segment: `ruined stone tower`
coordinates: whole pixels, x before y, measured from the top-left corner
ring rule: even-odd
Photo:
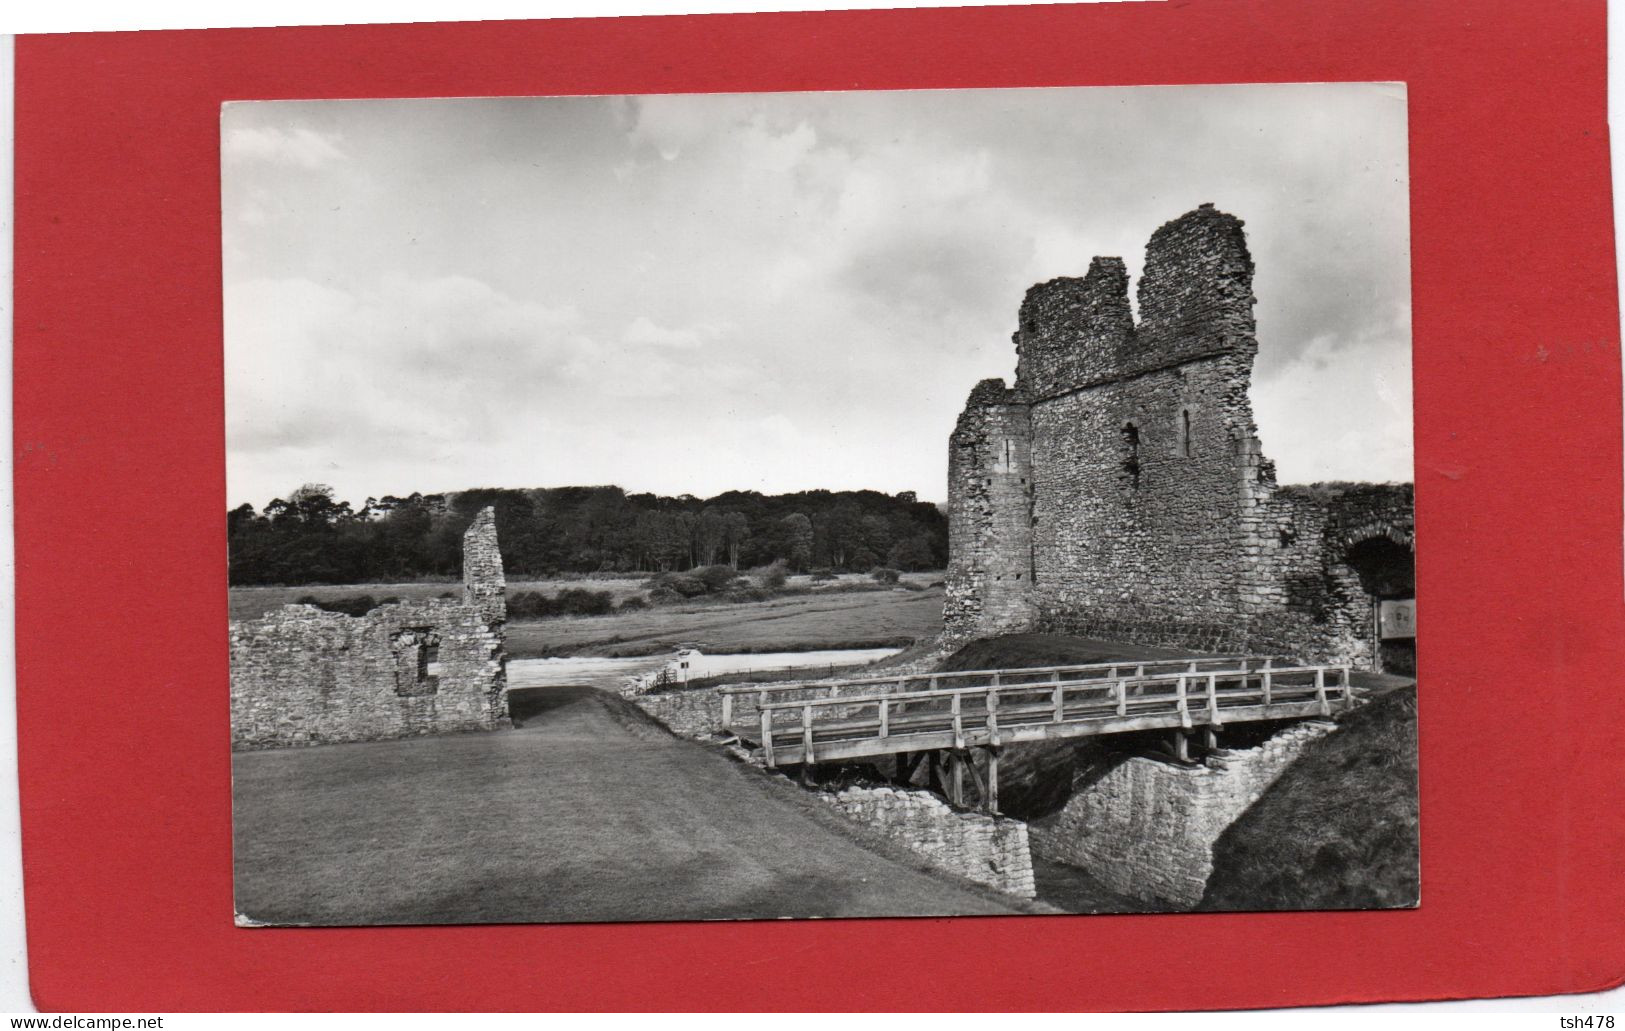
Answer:
[[[500,623],[506,620],[504,569],[498,543],[494,508],[484,507],[464,533],[463,546],[464,604],[477,609],[488,623]]]
[[[1277,488],[1273,466],[1261,453],[1247,390],[1256,352],[1252,262],[1240,220],[1204,204],[1153,233],[1138,286],[1138,324],[1128,301],[1128,275],[1120,257],[1096,257],[1083,278],[1060,278],[1031,287],[1019,310],[1016,385],[990,379],[976,385],[950,439],[949,487],[950,555],[944,622],[948,642],[1037,628],[1226,651],[1261,648],[1359,661],[1374,654],[1373,599],[1343,555],[1353,544],[1341,531],[1345,490]],[[1389,538],[1410,547],[1410,487],[1364,488],[1360,501]],[[1408,573],[1384,578],[1389,596],[1409,592]]]

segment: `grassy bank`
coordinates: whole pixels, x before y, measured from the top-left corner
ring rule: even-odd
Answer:
[[[1220,837],[1214,848],[1214,869],[1201,909],[1333,909],[1402,907],[1417,904],[1419,852],[1417,778],[1416,689],[1401,687],[1344,716],[1341,730],[1318,741],[1245,813]]]
[[[949,672],[976,670],[1011,669],[1108,662],[1150,660],[1187,657],[1196,654],[1188,649],[1176,649],[1056,634],[1025,633],[1009,635],[970,642],[943,662],[942,670]]]

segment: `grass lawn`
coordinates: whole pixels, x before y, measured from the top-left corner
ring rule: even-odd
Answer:
[[[943,662],[942,671],[959,671],[1028,668],[1091,663],[1179,658],[1200,654],[1188,649],[1169,648],[1056,634],[1024,633],[971,641]]]
[[[1315,742],[1252,807],[1224,832],[1214,846],[1214,868],[1201,908],[1238,910],[1383,908],[1413,906],[1418,902],[1419,850],[1415,688],[1392,690],[1339,719],[1342,729]]]
[[[922,859],[866,829],[785,778],[738,766],[719,753],[671,734],[620,698],[589,688],[546,688],[512,693],[516,730],[236,754],[233,758],[235,895],[238,912],[257,922],[335,925],[989,914],[1047,910],[925,867]]]

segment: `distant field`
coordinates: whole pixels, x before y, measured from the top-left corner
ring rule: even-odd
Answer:
[[[709,652],[795,651],[898,645],[937,634],[941,628],[943,588],[846,591],[829,589],[841,584],[872,584],[867,576],[853,574],[816,586],[805,576],[792,577],[789,585],[815,587],[812,593],[752,603],[684,602],[621,614],[514,621],[508,624],[508,654],[515,658],[573,655],[626,656],[657,654],[690,642]],[[286,587],[233,587],[230,592],[231,619],[250,619],[306,596],[330,599],[366,594],[378,599],[422,600],[461,592],[461,583],[449,582]],[[618,604],[625,597],[644,594],[643,579],[509,580],[508,592],[537,591],[551,594],[567,587],[612,591]],[[904,579],[921,585],[939,581],[941,572],[906,574]]]
[[[637,612],[600,617],[572,617],[509,623],[508,650],[510,657],[541,657],[555,655],[633,656],[667,652],[682,644],[693,644],[708,652],[749,652],[796,651],[900,645],[939,633],[942,623],[943,588],[937,587],[919,591],[895,590],[837,593],[822,593],[741,604],[691,603],[668,605]]]
[[[230,587],[230,619],[237,620],[255,618],[279,606],[297,602],[301,597],[312,596],[325,600],[366,594],[380,600],[391,596],[403,601],[432,599],[443,594],[459,596],[462,590],[462,581],[307,586]],[[510,594],[522,591],[541,591],[551,594],[567,587],[612,591],[618,604],[625,597],[645,594],[641,579],[511,580],[506,587]]]

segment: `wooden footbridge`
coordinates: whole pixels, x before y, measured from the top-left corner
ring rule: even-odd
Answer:
[[[909,675],[723,688],[722,732],[736,737],[772,768],[895,756],[899,781],[907,780],[925,760],[951,802],[964,805],[963,775],[968,771],[984,808],[997,811],[999,750],[1008,745],[1162,729],[1173,730],[1172,752],[1179,761],[1189,761],[1188,735],[1200,729],[1207,747],[1216,747],[1216,731],[1228,724],[1329,716],[1354,704],[1348,665],[1291,665],[1274,656],[1225,656],[1171,660]]]

